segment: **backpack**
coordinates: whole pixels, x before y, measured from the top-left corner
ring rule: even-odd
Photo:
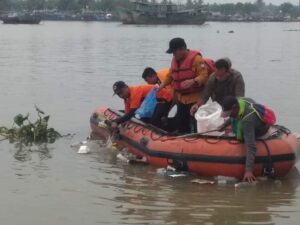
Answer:
[[[263,105],[254,103],[255,104],[251,104],[251,106],[257,115],[261,120],[263,122],[267,125],[269,126],[273,126],[276,122],[276,116],[273,110]]]

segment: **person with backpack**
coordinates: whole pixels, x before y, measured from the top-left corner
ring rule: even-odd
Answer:
[[[245,171],[244,175],[243,180],[250,183],[254,182],[256,178],[253,173],[253,168],[254,166],[257,147],[256,146],[256,138],[263,136],[267,133],[270,127],[276,123],[276,117],[273,111],[267,107],[257,103],[253,100],[249,98],[239,98],[232,96],[226,96],[223,100],[221,105],[223,110],[222,117],[227,118],[231,118],[221,126],[220,130],[224,130],[231,122],[231,128],[233,132],[236,136],[236,139],[240,141],[244,141],[246,148],[246,158]]]
[[[215,62],[215,72],[210,75],[208,81],[206,82],[204,90],[201,96],[197,103],[192,106],[191,110],[191,114],[194,115],[197,111],[200,106],[205,104],[211,97],[213,101],[219,102],[217,103],[222,104],[222,99],[226,96],[244,97],[245,93],[245,84],[241,73],[238,71],[232,68],[232,64],[230,59],[226,58],[222,58]]]

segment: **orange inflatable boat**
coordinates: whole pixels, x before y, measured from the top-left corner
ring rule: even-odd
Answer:
[[[136,119],[133,119],[123,124],[115,141],[119,147],[125,148],[131,153],[139,157],[145,157],[148,163],[156,166],[163,167],[170,165],[180,170],[184,170],[206,176],[227,176],[239,178],[243,177],[245,166],[245,147],[243,143],[236,141],[234,137],[223,136],[219,137],[196,134],[177,136],[172,135],[151,125],[142,122]],[[300,150],[299,140],[287,129],[281,126],[274,126],[274,132],[267,139],[261,140],[257,140],[257,151],[254,169],[255,176],[263,176],[266,169],[272,169],[276,177],[283,177],[292,169],[297,161]],[[109,129],[98,125],[105,120],[111,120],[123,114],[121,112],[99,107],[95,112],[90,119],[93,138],[101,139],[105,139],[109,137],[110,133]]]

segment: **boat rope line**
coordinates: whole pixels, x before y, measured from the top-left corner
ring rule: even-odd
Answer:
[[[195,142],[200,138],[201,138],[210,144],[216,144],[222,140],[226,140],[231,144],[238,144],[242,143],[238,141],[233,137],[223,136],[212,136],[206,135],[192,134],[188,137],[185,135],[181,137],[182,136],[175,136],[150,124],[145,124],[145,123],[134,118],[133,119],[124,123],[123,127],[126,129],[132,129],[136,133],[140,132],[144,135],[146,135],[149,131],[151,140],[156,141],[160,141],[165,142],[167,141],[181,139],[186,142],[190,143]],[[278,137],[279,136],[279,132],[283,132],[284,134],[289,135],[290,131],[286,128],[282,126],[278,125],[275,126],[278,130],[271,135],[268,139],[273,139]],[[104,111],[104,115],[108,120],[112,120],[120,116],[118,113],[108,108]]]
[[[135,148],[139,151],[149,156],[162,158],[173,159],[183,160],[190,161],[207,162],[214,163],[237,164],[244,164],[246,159],[245,157],[229,156],[221,156],[203,155],[199,155],[184,153],[180,153],[168,152],[160,150],[154,150],[150,149],[143,145],[133,140],[122,134],[119,134],[120,141],[122,141],[129,145],[133,146]],[[271,156],[272,163],[277,162],[290,161],[294,161],[296,157],[294,153],[288,153],[290,154],[272,155]],[[255,159],[255,163],[265,163],[270,160],[270,156],[257,156]],[[162,142],[168,140],[172,140],[179,139],[176,137],[167,137],[164,135],[157,137],[156,140],[161,140]],[[97,126],[97,122],[95,118],[91,118],[91,122]],[[137,124],[129,123],[130,128],[132,128]],[[150,132],[150,135],[153,135],[154,132]]]
[[[275,170],[274,171],[273,163],[270,150],[268,144],[267,145],[266,141],[262,140],[262,142],[266,150],[268,158],[268,160],[265,164],[263,170],[263,174],[266,176],[270,178],[274,178]]]
[[[228,156],[219,156],[203,155],[199,155],[184,153],[180,153],[168,152],[160,150],[152,150],[143,145],[136,142],[125,136],[120,134],[120,140],[125,142],[127,144],[132,146],[141,152],[149,156],[162,158],[182,160],[189,161],[208,162],[213,163],[238,164],[244,164],[246,160],[246,157]],[[295,154],[291,153],[290,154],[286,154],[266,156],[256,156],[255,161],[256,164],[269,162],[270,158],[274,164],[274,162],[293,161],[296,159]]]

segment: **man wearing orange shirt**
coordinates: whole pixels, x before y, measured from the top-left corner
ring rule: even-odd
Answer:
[[[157,72],[152,68],[150,67],[146,67],[143,72],[142,77],[148,84],[153,85],[158,84],[160,85],[166,78],[169,72],[169,68],[164,69]]]
[[[152,85],[129,86],[125,82],[119,81],[113,85],[113,89],[114,93],[124,100],[125,110],[125,114],[122,116],[114,120],[111,125],[112,128],[116,128],[118,125],[127,121],[134,117],[136,111],[140,106],[143,100],[154,87],[156,86]],[[151,119],[151,123],[156,126],[160,127],[162,114],[166,114],[164,110],[157,110],[160,104],[157,104],[154,114]],[[171,102],[173,97],[169,93],[164,90],[159,90],[156,95],[158,99],[162,99],[167,102]]]

